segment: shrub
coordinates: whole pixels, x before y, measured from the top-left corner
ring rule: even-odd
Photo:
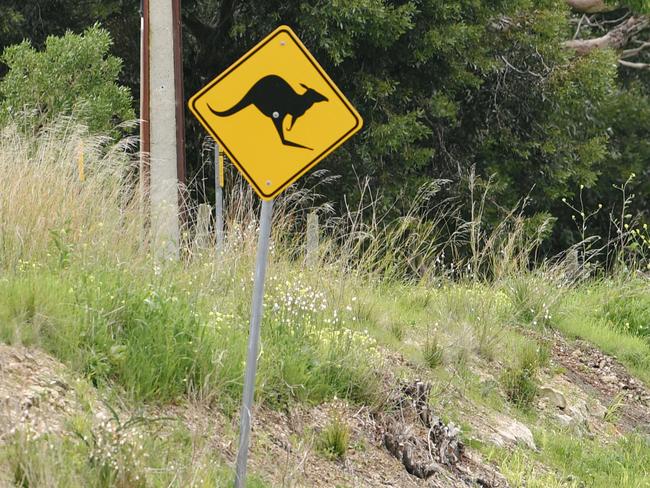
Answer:
[[[443,349],[438,342],[434,339],[428,339],[424,344],[422,352],[425,363],[429,368],[434,369],[443,364]]]
[[[513,312],[515,324],[521,326],[550,327],[552,324],[552,311],[554,304],[557,299],[552,289],[547,284],[532,276],[522,276],[513,279],[509,282],[506,291],[513,307]]]
[[[72,115],[92,132],[106,133],[114,130],[116,124],[136,118],[132,109],[132,99],[129,89],[116,84],[123,62],[118,58],[108,54],[112,43],[110,33],[96,25],[79,35],[69,32],[61,37],[48,37],[44,51],[36,51],[28,41],[6,48],[0,58],[8,67],[8,72],[0,83],[0,123],[5,124],[10,121],[19,122],[24,129],[38,129],[46,123],[63,115]]]
[[[344,459],[350,442],[350,430],[348,426],[337,417],[321,432],[316,444],[317,450],[326,457],[332,459]]]
[[[530,407],[538,392],[537,372],[541,366],[545,365],[549,358],[549,353],[547,347],[536,344],[529,344],[519,350],[513,363],[507,367],[501,376],[500,381],[508,400],[520,407],[525,409]]]

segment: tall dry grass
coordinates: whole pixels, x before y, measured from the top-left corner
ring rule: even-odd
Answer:
[[[588,276],[603,253],[615,253],[619,262],[624,262],[626,252],[640,263],[639,252],[648,246],[639,230],[621,228],[614,240],[604,244],[588,234],[572,248],[552,258],[541,258],[536,254],[552,223],[548,218],[537,221],[528,218],[525,199],[512,209],[501,210],[501,219],[495,223],[486,220],[487,208],[494,206],[490,199],[490,181],[480,188],[473,170],[467,174],[469,202],[460,201],[448,180],[434,180],[422,186],[408,203],[406,212],[398,216],[394,208],[383,207],[381,193],[372,187],[368,179],[360,178],[353,205],[345,197],[339,207],[323,198],[320,190],[337,178],[321,170],[307,177],[301,186],[294,185],[277,200],[274,207],[273,256],[279,259],[300,260],[305,252],[305,228],[309,212],[318,212],[320,219],[320,241],[313,266],[341,276],[354,276],[376,280],[434,281],[442,279],[499,280],[536,269],[558,280]],[[62,119],[35,135],[26,135],[13,126],[4,127],[0,133],[0,264],[14,268],[19,262],[41,260],[56,254],[64,256],[72,250],[86,259],[116,258],[122,261],[141,261],[150,255],[146,210],[138,187],[136,139],[129,138],[116,142],[108,138],[89,134],[71,119]],[[225,200],[225,253],[218,259],[250,264],[257,241],[259,201],[248,185],[231,169]],[[207,259],[216,259],[214,241],[201,250],[194,247],[196,204],[186,197],[185,208],[189,216],[182,231],[182,256],[191,260],[197,253]],[[85,181],[79,179],[79,158],[83,153]],[[196,189],[200,182],[190,181],[187,187]]]
[[[114,257],[123,260],[130,260],[146,253],[141,204],[134,175],[134,162],[131,154],[135,140],[125,139],[116,143],[109,138],[89,135],[85,128],[68,119],[63,119],[41,131],[38,136],[27,136],[12,125],[3,128],[0,132],[0,261],[5,268],[14,268],[21,262],[43,261],[55,254],[59,254],[63,260],[68,252],[89,258]],[[79,163],[83,153],[85,181],[80,180]]]

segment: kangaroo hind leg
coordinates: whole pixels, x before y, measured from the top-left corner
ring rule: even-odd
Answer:
[[[313,150],[306,146],[295,143],[287,140],[284,136],[283,126],[283,122],[284,118],[275,118],[272,119],[279,136],[281,140],[283,145],[310,150]]]

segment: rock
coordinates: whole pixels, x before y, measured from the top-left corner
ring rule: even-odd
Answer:
[[[591,404],[587,406],[589,414],[593,417],[600,419],[604,418],[608,410],[598,401],[594,400]]]
[[[618,380],[617,376],[613,374],[609,374],[607,375],[603,375],[601,378],[602,381],[608,383],[616,383]]]
[[[522,444],[533,450],[537,449],[532,433],[528,427],[522,423],[514,419],[506,417],[495,419],[494,434],[490,439],[497,445],[503,447],[510,445],[515,445]]]
[[[557,413],[555,416],[556,420],[563,426],[565,427],[569,427],[574,421],[574,420],[571,416],[561,413]]]
[[[568,415],[572,417],[575,423],[580,424],[585,424],[589,416],[588,411],[586,404],[582,399],[575,404],[569,406],[567,410]]]
[[[606,410],[599,402],[592,407],[588,407],[584,400],[580,400],[576,403],[568,406],[565,412],[561,413],[558,412],[554,417],[560,425],[567,427],[576,425],[579,426],[589,425],[589,421],[590,417],[597,417],[602,419],[604,417]]]
[[[539,389],[539,395],[543,398],[548,399],[551,405],[562,410],[566,409],[567,404],[564,395],[560,392],[554,389],[549,386],[544,386]]]

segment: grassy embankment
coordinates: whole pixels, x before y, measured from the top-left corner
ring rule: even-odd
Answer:
[[[316,265],[305,266],[300,229],[309,195],[295,192],[277,204],[257,386],[257,403],[280,409],[293,402],[318,403],[337,397],[356,404],[378,405],[383,395],[382,371],[391,367],[385,351],[395,351],[424,368],[434,385],[434,408],[461,398],[519,418],[530,419],[540,370],[549,366],[549,349],[545,337],[552,330],[585,339],[617,357],[637,376],[650,384],[650,297],[647,279],[632,276],[571,281],[560,264],[528,271],[527,253],[536,242],[524,239],[522,223],[512,214],[492,235],[482,236],[479,219],[460,225],[454,241],[439,242],[435,226],[459,218],[451,204],[442,204],[428,224],[416,219],[418,207],[436,193],[435,186],[424,192],[410,216],[387,224],[360,211],[326,224],[331,236],[323,239]],[[242,383],[257,222],[250,193],[237,186],[228,198],[228,242],[223,256],[192,246],[191,230],[184,234],[188,252],[182,261],[160,262],[150,255],[136,188],[130,185],[132,167],[121,146],[86,136],[78,128],[60,126],[36,138],[25,138],[8,129],[0,135],[0,268],[0,342],[43,348],[84,379],[75,386],[83,398],[85,389],[96,387],[109,404],[130,406],[205,403],[230,416],[237,413]],[[223,460],[216,458],[204,439],[192,437],[183,425],[174,426],[172,435],[156,436],[155,422],[130,422],[123,429],[96,431],[91,408],[71,421],[68,434],[18,434],[2,449],[2,461],[16,481],[31,486],[220,486],[231,476]],[[513,484],[527,482],[527,486],[611,486],[641,486],[650,479],[648,440],[634,434],[607,445],[541,423],[534,428],[540,452],[479,447],[500,465]],[[493,391],[486,394],[475,372],[478,367],[499,371]],[[81,146],[85,152],[87,181],[78,181],[77,158]],[[443,256],[457,256],[463,245],[470,258],[460,264]],[[151,435],[140,437],[132,427],[151,423]],[[480,278],[472,269],[489,270],[490,279]],[[548,467],[540,473],[531,459]],[[253,478],[251,486],[264,485]]]

